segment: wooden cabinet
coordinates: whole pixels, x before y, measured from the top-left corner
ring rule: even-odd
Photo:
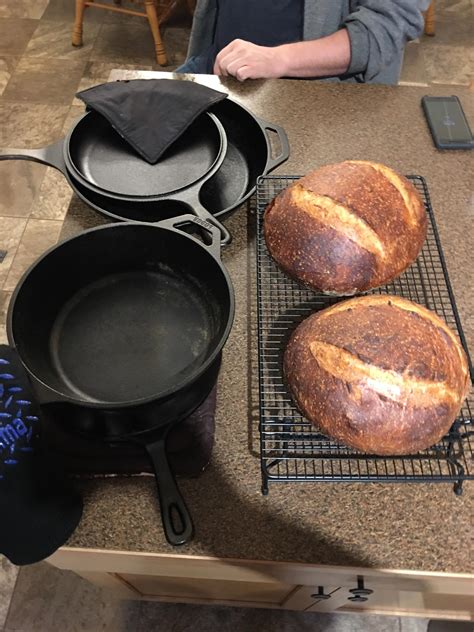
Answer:
[[[474,576],[465,574],[421,573],[410,571],[357,568],[210,558],[206,557],[166,555],[64,548],[57,551],[48,561],[59,568],[71,570],[100,587],[109,589],[117,596],[122,598],[206,604],[216,604],[296,610],[311,612],[357,612],[419,616],[434,618],[468,620],[474,616]]]

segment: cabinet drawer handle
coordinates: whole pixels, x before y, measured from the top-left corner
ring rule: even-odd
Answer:
[[[319,585],[318,589],[318,593],[315,593],[311,594],[311,598],[321,600],[326,600],[331,598],[331,594],[325,594],[324,591],[324,587]]]
[[[362,576],[357,576],[357,588],[350,589],[349,592],[354,596],[348,597],[348,600],[355,603],[360,603],[364,602],[368,600],[368,596],[372,594],[373,590],[365,588],[364,584],[364,580]]]

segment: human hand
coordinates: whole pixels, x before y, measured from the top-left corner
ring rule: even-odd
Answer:
[[[214,74],[226,76],[231,75],[242,81],[247,79],[274,78],[278,78],[284,76],[286,71],[286,63],[284,51],[284,47],[270,47],[260,46],[240,39],[236,39],[223,49],[217,55],[213,70]]]

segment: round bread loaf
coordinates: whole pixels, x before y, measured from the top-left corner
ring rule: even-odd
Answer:
[[[436,314],[408,300],[388,295],[374,295],[351,299],[314,314],[302,322],[293,333],[284,355],[284,374],[294,401],[303,415],[325,434],[361,451],[378,455],[415,453],[436,443],[446,434],[455,419],[468,392],[470,381],[466,355],[456,337],[448,327]]]
[[[426,237],[427,217],[421,198],[412,183],[384,165],[365,161],[348,161],[323,167],[310,173],[280,193],[266,209],[264,219],[264,233],[268,251],[285,273],[319,291],[339,295],[350,295],[388,283],[404,271],[417,258]]]

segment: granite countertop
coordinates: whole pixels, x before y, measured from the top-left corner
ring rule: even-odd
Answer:
[[[113,479],[80,482],[85,502],[83,519],[66,546],[131,551],[325,564],[408,569],[423,571],[472,572],[472,562],[466,552],[472,510],[473,486],[465,482],[463,496],[456,497],[450,484],[342,484],[338,483],[270,485],[269,496],[262,496],[258,451],[256,359],[253,351],[256,334],[255,310],[254,219],[246,204],[225,222],[233,236],[233,242],[222,255],[233,281],[236,295],[236,320],[225,350],[219,385],[215,448],[210,467],[197,479],[181,479],[180,486],[194,519],[196,532],[193,542],[175,550],[164,540],[153,478]],[[347,159],[368,159],[385,163],[405,174],[418,174],[426,176],[453,285],[468,343],[473,349],[474,331],[474,303],[469,265],[474,249],[473,213],[470,201],[474,154],[465,151],[439,152],[434,148],[419,103],[427,88],[337,85],[305,81],[259,81],[241,84],[231,79],[221,85],[216,77],[199,77],[200,81],[228,90],[230,95],[261,117],[285,127],[291,144],[291,158],[276,171],[282,174],[302,174],[322,164]],[[61,233],[63,237],[104,221],[74,197]],[[441,86],[428,88],[431,95],[458,94],[472,122],[474,106],[471,93],[465,88]],[[167,76],[163,73],[114,71],[112,78]]]

